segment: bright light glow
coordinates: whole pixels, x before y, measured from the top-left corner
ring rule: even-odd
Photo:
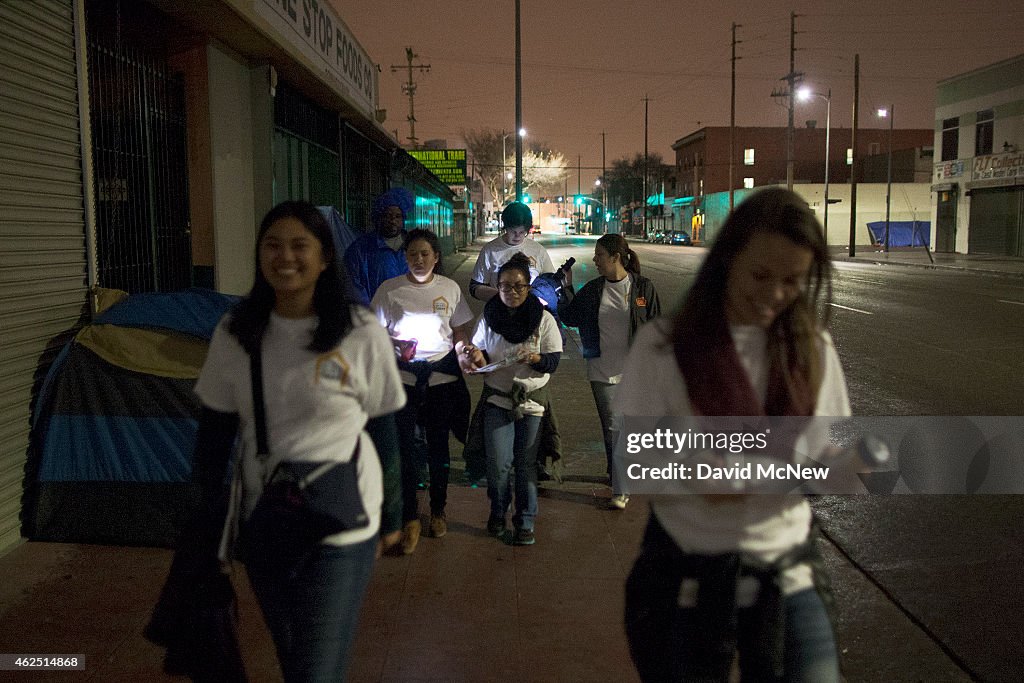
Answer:
[[[796,93],[797,97],[800,101],[806,101],[811,98],[812,94],[809,88],[805,87],[799,89]]]
[[[888,110],[885,108],[880,108],[876,111],[878,116],[883,118],[888,117]]]
[[[600,186],[601,184],[601,179],[599,178],[595,180],[595,186]]]
[[[520,128],[519,131],[519,136],[521,137],[525,137],[527,133],[526,129],[524,128]]]
[[[436,313],[406,313],[394,326],[391,336],[398,339],[408,340],[417,339],[416,359],[421,360],[452,350],[451,342],[442,335],[443,320]]]

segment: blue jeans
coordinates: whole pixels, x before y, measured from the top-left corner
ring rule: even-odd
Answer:
[[[611,480],[613,495],[629,495],[626,485],[626,478],[621,471],[621,463],[616,463],[614,455],[616,441],[621,433],[622,417],[613,413],[612,404],[618,385],[595,381],[590,383],[602,429],[603,439],[607,465],[607,472]]]
[[[376,536],[368,540],[347,546],[321,545],[288,571],[277,571],[249,563],[246,570],[276,647],[285,682],[336,682],[345,680],[351,647],[354,640],[361,605],[373,569],[377,540]]]
[[[533,530],[538,508],[536,461],[539,442],[538,438],[541,416],[525,416],[513,422],[511,411],[487,404],[484,414],[484,439],[487,461],[488,496],[490,500],[490,517],[503,519],[512,501],[512,471],[514,467],[515,513],[513,517],[514,527]]]
[[[678,601],[683,575],[681,568],[690,556],[684,555],[653,516],[645,534],[642,550],[627,580],[625,620],[631,655],[642,681],[728,681],[730,669],[737,650],[743,680],[778,681],[763,659],[754,654],[766,641],[752,610],[738,609],[733,620],[736,639],[732,642],[707,642],[707,623],[701,623],[695,607],[679,607]],[[837,651],[831,623],[820,595],[812,588],[783,597],[784,625],[781,645],[784,682],[840,683]]]

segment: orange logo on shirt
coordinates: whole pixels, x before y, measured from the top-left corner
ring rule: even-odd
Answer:
[[[319,355],[316,361],[315,376],[315,383],[319,383],[320,378],[327,380],[338,381],[343,388],[348,382],[350,368],[348,363],[340,353],[336,351],[330,353]]]
[[[641,296],[636,298],[635,302],[638,307],[646,307],[647,302],[645,297]]]

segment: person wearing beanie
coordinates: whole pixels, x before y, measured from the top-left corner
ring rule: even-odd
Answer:
[[[357,299],[365,305],[369,304],[377,289],[385,280],[408,273],[408,267],[403,249],[405,222],[415,207],[415,200],[411,193],[402,187],[393,187],[375,199],[371,208],[371,219],[375,229],[358,237],[345,251],[345,265],[350,275]]]
[[[469,288],[471,296],[483,301],[488,301],[498,292],[497,287],[498,270],[516,253],[523,253],[529,261],[531,282],[541,273],[549,273],[555,270],[550,257],[544,247],[527,237],[533,224],[532,212],[528,206],[521,202],[512,202],[501,213],[503,234],[486,244],[479,253],[470,281]]]

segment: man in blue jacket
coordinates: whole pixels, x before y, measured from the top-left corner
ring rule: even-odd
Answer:
[[[357,297],[364,305],[368,305],[382,281],[407,273],[408,267],[402,247],[406,220],[412,212],[415,204],[413,196],[404,188],[394,187],[377,197],[371,208],[371,219],[376,230],[361,235],[345,251],[345,265],[352,282]]]

